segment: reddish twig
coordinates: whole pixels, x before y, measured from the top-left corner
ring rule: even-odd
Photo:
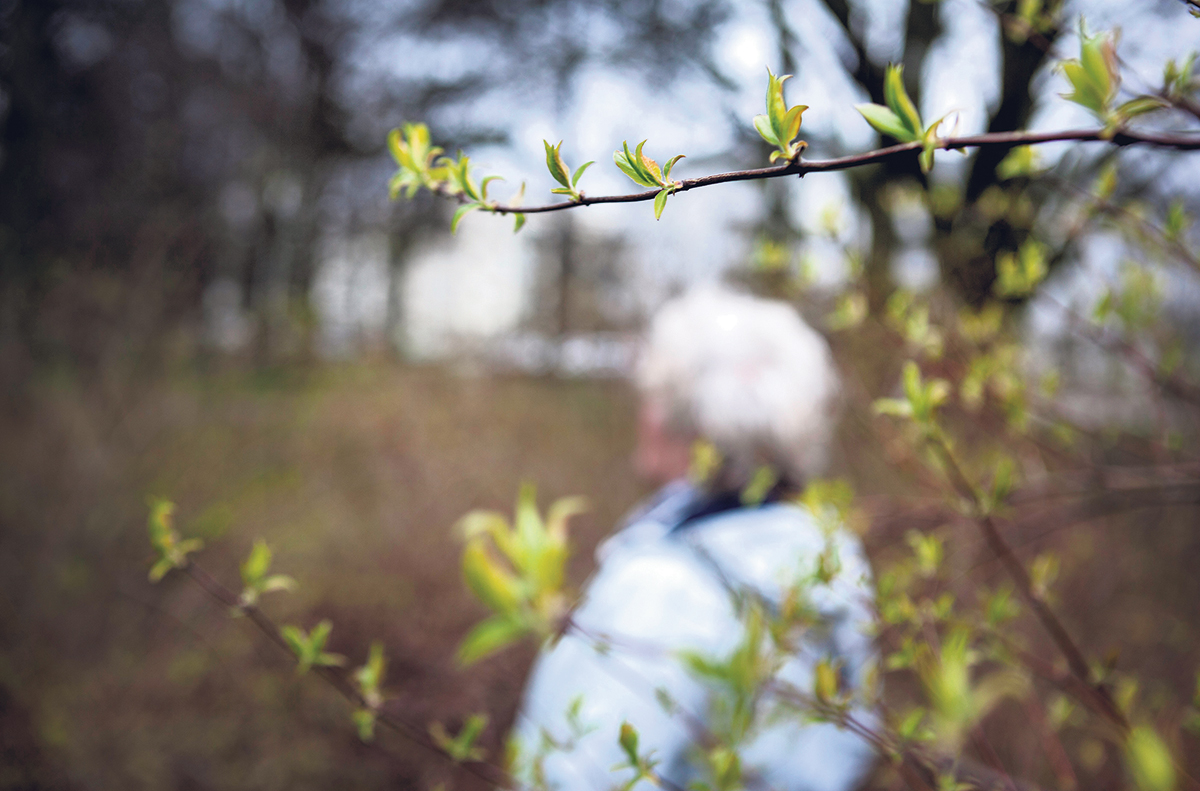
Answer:
[[[938,148],[946,150],[987,147],[1010,147],[1058,142],[1106,142],[1118,146],[1143,145],[1187,151],[1200,150],[1200,137],[1193,135],[1161,134],[1128,130],[1120,130],[1108,137],[1102,129],[1049,132],[1012,131],[944,138]],[[874,164],[901,157],[914,156],[922,150],[921,142],[909,142],[854,155],[826,160],[807,160],[801,159],[778,166],[727,172],[677,181],[673,191],[677,193],[718,184],[793,176],[802,177],[810,173],[837,171]],[[486,205],[486,210],[496,214],[532,214],[556,212],[584,206],[615,203],[631,203],[653,201],[663,189],[657,188],[642,192],[619,195],[589,197],[584,194],[579,200],[536,206]],[[470,199],[460,193],[453,193],[438,188],[437,193],[466,202]]]

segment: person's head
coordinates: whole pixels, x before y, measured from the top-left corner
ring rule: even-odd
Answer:
[[[716,286],[703,286],[665,303],[653,318],[640,356],[636,379],[642,398],[636,465],[641,474],[659,484],[686,474],[693,444],[699,438],[713,444],[723,463],[713,485],[723,489],[742,489],[761,466],[770,464],[788,483],[798,486],[822,471],[834,425],[839,384],[827,343],[786,303],[758,298]]]

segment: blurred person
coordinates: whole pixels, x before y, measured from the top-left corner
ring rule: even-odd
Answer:
[[[769,613],[778,612],[791,586],[812,573],[822,553],[834,548],[841,568],[829,583],[813,585],[806,593],[818,623],[799,637],[799,650],[788,654],[776,677],[809,694],[817,661],[833,661],[845,689],[858,689],[875,658],[870,637],[870,572],[857,539],[839,526],[824,526],[791,499],[823,468],[835,421],[838,382],[827,343],[788,306],[709,285],[664,304],[651,323],[635,376],[641,397],[635,465],[642,476],[663,488],[596,551],[597,567],[563,637],[542,653],[531,674],[514,732],[519,748],[518,773],[560,791],[614,788],[633,776],[617,737],[624,721],[639,732],[639,754],[652,753],[656,773],[680,789],[707,779],[702,751],[718,729],[715,689],[685,669],[682,652],[722,661],[746,639],[746,605],[752,600]],[[872,749],[862,738],[829,723],[804,723],[801,716],[771,717],[777,702],[764,695],[741,754],[745,788],[848,791],[860,783],[872,763]],[[708,448],[711,469],[700,476],[694,466],[695,447]],[[765,468],[768,491],[745,497]],[[871,712],[858,708],[854,715],[869,724]],[[635,788],[652,787],[644,778]]]

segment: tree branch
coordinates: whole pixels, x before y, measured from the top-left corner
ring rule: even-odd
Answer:
[[[969,148],[1007,148],[1056,142],[1106,142],[1117,146],[1142,145],[1185,151],[1200,151],[1200,136],[1123,130],[1107,138],[1102,129],[1050,132],[998,132],[967,136],[944,138],[938,148],[946,150],[959,150]],[[724,183],[794,176],[802,177],[810,173],[846,170],[905,157],[915,157],[922,148],[920,141],[895,145],[858,154],[826,160],[799,160],[779,166],[735,171],[676,181],[675,193]],[[662,189],[654,189],[630,194],[591,197],[584,195],[580,200],[528,207],[497,205],[487,205],[486,210],[496,214],[532,214],[556,212],[584,206],[615,203],[632,203],[653,201]],[[440,188],[439,194],[467,202],[466,196]]]

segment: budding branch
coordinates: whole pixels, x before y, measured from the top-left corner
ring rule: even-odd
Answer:
[[[1019,131],[986,133],[977,135],[943,138],[937,148],[947,150],[959,150],[969,148],[1008,148],[1057,142],[1104,142],[1118,146],[1141,145],[1185,151],[1200,150],[1200,136],[1122,130],[1109,135],[1100,129],[1051,132],[1035,132]],[[923,145],[918,141],[899,144],[859,154],[824,160],[798,160],[777,166],[728,172],[677,181],[674,193],[725,183],[795,176],[802,177],[810,173],[845,170],[918,154]],[[488,205],[486,210],[499,214],[530,214],[555,212],[593,204],[652,202],[662,190],[656,188],[637,193],[591,197],[584,195],[578,200],[530,207],[495,205]],[[442,194],[456,197],[463,202],[468,202],[468,198],[460,193],[437,190]]]

